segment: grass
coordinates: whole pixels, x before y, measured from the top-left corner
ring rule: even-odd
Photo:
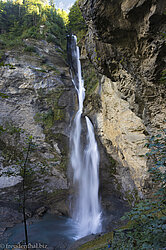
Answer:
[[[97,239],[95,239],[86,243],[79,247],[78,246],[78,250],[89,250],[108,249],[108,245],[111,239],[112,242],[113,238],[113,232],[108,232],[110,233],[107,233],[101,236],[97,237]]]

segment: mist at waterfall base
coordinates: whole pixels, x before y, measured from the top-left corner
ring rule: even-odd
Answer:
[[[56,247],[56,249],[65,249],[71,244],[75,241],[74,237],[76,234],[76,228],[72,219],[62,216],[53,215],[49,214],[46,214],[45,216],[40,219],[38,219],[31,221],[31,219],[27,219],[28,237],[29,243],[33,244],[38,243],[47,245],[49,247]],[[25,224],[21,223],[14,226],[14,227],[7,230],[6,233],[5,239],[1,242],[0,243],[4,244],[13,245],[19,244],[21,241],[22,243],[25,238],[24,233],[24,225]]]
[[[74,74],[72,74],[73,83],[77,92],[78,98],[78,110],[75,117],[71,134],[70,142],[71,148],[71,164],[73,171],[73,184],[75,192],[75,202],[74,207],[72,212],[72,216],[73,220],[77,223],[77,234],[75,240],[81,238],[90,234],[95,234],[101,232],[102,228],[101,221],[101,210],[98,197],[99,183],[99,176],[98,172],[99,166],[99,154],[97,144],[95,138],[93,126],[90,120],[87,116],[85,117],[87,130],[86,133],[86,143],[82,142],[82,134],[83,104],[85,96],[84,82],[82,78],[79,48],[76,44],[77,44],[77,40],[75,36],[71,36],[72,56],[72,63]]]

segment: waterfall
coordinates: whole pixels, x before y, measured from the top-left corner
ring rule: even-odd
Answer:
[[[77,224],[77,233],[76,240],[87,235],[96,233],[101,232],[101,212],[98,195],[99,183],[99,176],[98,172],[99,166],[99,154],[97,144],[95,138],[93,126],[89,118],[85,117],[87,129],[86,136],[86,142],[83,143],[81,139],[83,137],[81,133],[82,131],[82,122],[83,104],[85,96],[84,82],[82,78],[81,69],[81,65],[79,57],[79,48],[76,46],[77,40],[75,36],[72,36],[72,41],[73,45],[72,50],[72,60],[75,65],[75,75],[73,78],[73,83],[77,92],[78,98],[78,110],[75,117],[73,124],[73,128],[71,132],[71,164],[73,171],[73,183],[75,191],[77,190],[73,212],[73,218]]]

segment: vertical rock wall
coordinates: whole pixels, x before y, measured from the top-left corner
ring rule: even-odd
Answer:
[[[0,188],[1,192],[0,199],[0,218],[3,231],[7,222],[11,225],[21,219],[21,215],[17,215],[19,208],[19,201],[22,194],[22,179],[20,175],[20,166],[17,162],[22,158],[24,163],[25,157],[23,149],[27,147],[25,138],[27,134],[32,136],[36,146],[34,151],[32,150],[28,159],[29,165],[33,169],[33,173],[31,173],[28,190],[26,195],[27,199],[26,204],[27,213],[30,217],[36,214],[45,212],[48,210],[53,213],[60,214],[68,214],[69,205],[67,201],[69,192],[67,174],[70,128],[71,120],[75,111],[75,92],[69,72],[69,68],[65,61],[63,52],[61,48],[45,41],[38,41],[31,39],[26,39],[22,47],[4,51],[0,69],[1,80],[0,85],[0,92],[7,94],[8,98],[0,98],[0,125],[6,130],[0,134]],[[25,50],[25,47],[31,48],[31,51]],[[12,212],[14,217],[10,219]]]
[[[88,32],[85,38],[85,48],[88,57],[102,78],[100,85],[100,99],[102,108],[99,111],[91,110],[92,118],[96,126],[98,135],[108,154],[112,156],[118,163],[115,176],[118,181],[120,188],[127,198],[130,194],[134,195],[137,191],[141,197],[148,192],[149,182],[148,184],[149,175],[147,171],[149,167],[145,155],[148,150],[144,146],[148,137],[156,133],[160,129],[165,127],[166,108],[165,101],[165,86],[160,80],[162,73],[166,66],[166,50],[165,39],[163,35],[166,29],[166,14],[165,16],[166,5],[165,1],[146,0],[142,1],[137,0],[133,1],[117,0],[108,1],[104,0],[88,0],[79,2],[84,17],[88,26]]]

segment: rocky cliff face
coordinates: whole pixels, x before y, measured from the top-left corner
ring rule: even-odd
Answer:
[[[5,227],[10,226],[15,222],[21,220],[22,216],[17,212],[20,198],[22,177],[14,175],[20,171],[20,166],[16,163],[22,155],[23,148],[27,148],[25,141],[25,134],[32,135],[36,146],[34,151],[30,152],[29,163],[33,170],[27,194],[27,215],[41,214],[49,209],[52,213],[63,214],[68,214],[68,182],[67,178],[68,146],[70,131],[70,125],[72,117],[75,111],[75,93],[69,73],[68,65],[66,64],[62,50],[54,45],[45,41],[39,41],[26,39],[22,47],[5,51],[1,59],[0,76],[1,74],[0,91],[7,94],[9,98],[0,98],[0,104],[1,108],[0,125],[7,130],[1,133],[0,142],[0,172],[1,170],[0,185],[1,194],[0,197],[0,204],[1,230],[3,231]]]
[[[95,127],[101,156],[100,173],[100,190],[103,208],[109,213],[110,225],[113,226],[113,218],[119,218],[127,208],[122,198],[126,198],[131,204],[136,200],[138,195],[142,197],[147,193],[150,185],[148,171],[148,163],[145,155],[148,150],[144,146],[148,137],[159,129],[164,127],[165,111],[165,86],[160,83],[161,72],[165,67],[165,59],[166,46],[162,34],[165,30],[166,19],[164,15],[166,4],[163,0],[135,0],[131,1],[125,0],[80,0],[80,6],[88,27],[88,32],[82,47],[82,61],[86,88],[88,89],[87,97],[85,101],[85,111],[92,119]],[[71,121],[75,111],[75,93],[62,50],[45,41],[37,41],[28,39],[24,41],[23,47],[5,51],[0,58],[0,72],[1,78],[0,91],[7,94],[8,98],[0,99],[1,110],[0,125],[7,129],[0,135],[0,170],[2,175],[0,179],[0,214],[1,219],[0,234],[7,227],[20,220],[21,216],[18,212],[18,202],[22,179],[18,176],[10,175],[10,171],[19,172],[19,167],[15,159],[19,158],[25,143],[25,132],[33,136],[37,146],[34,152],[31,152],[30,165],[35,171],[30,182],[29,191],[27,195],[27,215],[42,214],[48,209],[53,213],[62,214],[68,214],[68,207],[66,203],[69,191],[66,169],[68,157],[68,145]],[[23,134],[19,129],[24,129]],[[8,171],[8,175],[3,174]]]
[[[132,1],[124,0],[114,0],[110,1],[102,0],[83,0],[79,2],[81,10],[88,26],[88,32],[85,38],[84,51],[83,59],[87,55],[97,70],[101,75],[101,79],[98,90],[100,100],[102,108],[95,113],[91,105],[87,107],[95,124],[100,140],[106,149],[107,153],[113,157],[118,162],[114,176],[119,188],[125,195],[127,199],[136,195],[137,191],[141,197],[147,193],[149,185],[148,164],[145,155],[148,150],[144,146],[148,137],[164,127],[164,121],[166,113],[165,102],[165,87],[160,81],[161,73],[165,69],[166,51],[165,41],[162,35],[166,27],[166,14],[165,16],[166,5],[165,1],[145,0],[136,0]]]

